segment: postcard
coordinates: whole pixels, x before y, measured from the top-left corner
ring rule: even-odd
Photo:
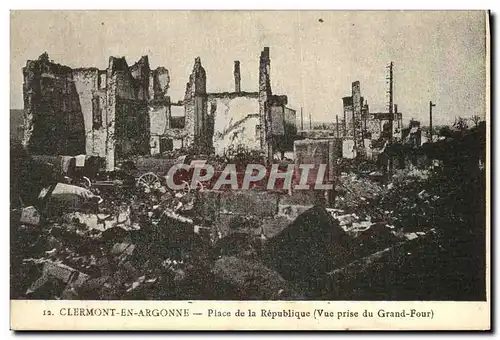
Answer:
[[[490,323],[490,48],[490,13],[486,11],[189,11],[157,10],[112,11],[11,10],[10,91],[10,300],[11,330],[490,330]]]

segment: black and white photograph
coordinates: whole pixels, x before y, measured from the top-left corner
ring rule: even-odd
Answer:
[[[489,93],[489,13],[485,11],[175,11],[129,10],[94,11],[18,10],[10,12],[10,300],[182,301],[488,301],[489,170],[488,140],[490,132]]]

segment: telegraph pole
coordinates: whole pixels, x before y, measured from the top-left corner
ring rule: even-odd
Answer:
[[[336,137],[339,138],[339,126],[338,115],[336,115]]]
[[[303,125],[303,110],[302,106],[300,110],[301,118],[301,130],[302,132],[304,128]]]
[[[393,141],[393,131],[394,111],[394,107],[393,98],[394,100],[393,91],[393,63],[392,60],[387,68],[389,69],[389,74],[388,78],[386,78],[389,82],[389,91],[388,89],[389,99],[388,109],[389,115],[389,131],[388,146],[392,145]],[[393,170],[393,158],[391,155],[388,160],[388,173],[391,177]]]
[[[432,119],[432,108],[436,106],[437,105],[431,102],[433,101],[430,101],[429,104],[429,117],[430,121],[429,125],[430,133],[430,142],[432,143],[433,126]]]
[[[389,92],[388,90],[389,98],[389,105],[388,109],[389,113],[389,123],[390,127],[389,144],[391,144],[393,139],[393,127],[394,113],[393,108],[394,110],[393,97],[393,64],[392,60],[389,66],[388,65],[389,71],[389,77],[387,78],[389,81]]]

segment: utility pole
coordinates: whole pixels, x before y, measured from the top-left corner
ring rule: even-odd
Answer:
[[[339,138],[339,126],[338,115],[336,115],[336,137]]]
[[[393,87],[393,67],[394,65],[392,60],[387,68],[389,69],[389,75],[386,79],[389,81],[389,91],[388,89],[389,99],[388,109],[389,115],[389,131],[388,146],[392,145],[393,141],[393,132],[394,110],[394,106],[393,99],[394,101]],[[388,160],[388,175],[391,176],[393,171],[393,158],[391,155]]]
[[[388,65],[389,71],[389,77],[387,78],[389,81],[389,92],[388,90],[389,98],[389,105],[388,109],[389,113],[389,123],[390,127],[389,144],[391,144],[393,139],[393,122],[394,118],[393,89],[393,64],[392,60],[389,66]]]
[[[436,106],[437,105],[431,102],[433,101],[430,101],[429,104],[429,117],[430,121],[429,125],[430,133],[429,132],[430,138],[430,142],[432,143],[433,126],[432,121],[432,108]]]
[[[304,129],[303,122],[303,110],[302,106],[300,110],[301,116],[301,131],[305,130]]]

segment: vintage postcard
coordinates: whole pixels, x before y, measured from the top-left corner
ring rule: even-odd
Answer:
[[[490,12],[482,11],[14,11],[10,15],[10,313],[12,330],[490,330],[490,104]]]

